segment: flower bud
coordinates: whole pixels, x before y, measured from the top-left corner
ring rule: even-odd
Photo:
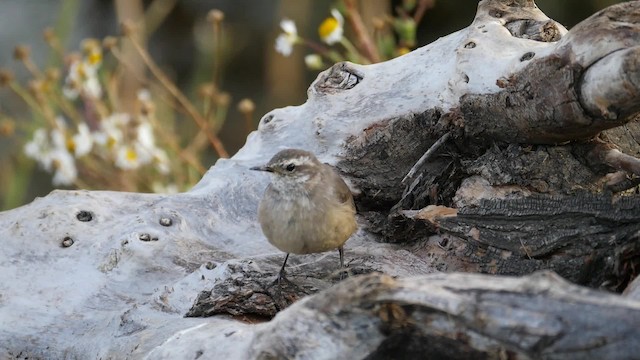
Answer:
[[[243,114],[248,115],[252,114],[255,110],[255,105],[253,101],[247,98],[241,100],[238,104],[238,110]]]
[[[14,52],[14,58],[17,60],[23,61],[28,59],[30,55],[30,48],[27,46],[23,45],[19,45],[15,47]]]
[[[222,11],[217,9],[212,9],[214,10],[210,10],[207,16],[207,21],[208,21],[212,23],[219,23],[223,21],[225,16],[223,12]]]

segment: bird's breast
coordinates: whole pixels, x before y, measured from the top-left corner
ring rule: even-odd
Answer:
[[[259,206],[258,216],[263,232],[271,244],[285,252],[303,254],[327,251],[342,246],[356,229],[355,212],[351,207],[321,196],[311,197],[303,193],[283,193],[273,188],[269,187]]]

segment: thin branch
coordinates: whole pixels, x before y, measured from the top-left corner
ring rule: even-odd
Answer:
[[[380,58],[376,50],[376,48],[371,38],[368,33],[361,17],[356,7],[355,0],[344,0],[344,3],[347,10],[347,19],[349,20],[358,40],[358,44],[366,56],[372,63],[376,63],[380,61]]]
[[[447,132],[436,141],[424,154],[416,163],[407,174],[403,179],[402,182],[404,184],[415,175],[416,171],[447,141],[451,134],[450,132]]]
[[[153,60],[146,50],[140,46],[133,36],[127,36],[151,72],[166,89],[174,96],[187,112],[194,120],[199,127],[207,136],[210,142],[218,154],[219,157],[224,158],[228,158],[229,156],[222,143],[215,133],[212,132],[208,124],[182,92],[172,83]]]
[[[182,159],[193,168],[201,174],[205,174],[206,170],[198,160],[191,154],[185,154],[186,149],[181,149],[181,147],[173,137],[167,135],[164,131],[160,131],[159,134],[162,140],[167,143],[172,150]],[[130,67],[130,65],[122,55],[116,48],[112,48],[111,52],[115,59],[124,67]],[[177,111],[173,101],[169,101],[169,97],[165,97],[163,93],[159,95],[164,101],[167,104]],[[146,83],[147,81],[134,72],[131,73],[142,83]]]
[[[175,7],[178,0],[155,0],[148,6],[146,11],[144,15],[144,22],[145,26],[146,36],[153,34]]]
[[[419,24],[424,16],[427,10],[433,8],[435,4],[435,0],[420,0],[418,3],[416,13],[415,11],[413,19],[416,24]]]

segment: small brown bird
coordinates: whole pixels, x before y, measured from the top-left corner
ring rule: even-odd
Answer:
[[[322,163],[310,152],[296,149],[287,149],[277,152],[266,165],[250,168],[254,170],[267,171],[274,175],[272,183],[268,186],[259,204],[258,216],[263,232],[271,244],[287,254],[277,279],[278,282],[285,277],[285,267],[290,253],[299,254],[319,253],[335,249],[339,250],[341,270],[344,266],[343,253],[343,245],[357,229],[355,218],[356,210],[350,190],[338,173],[329,165]]]

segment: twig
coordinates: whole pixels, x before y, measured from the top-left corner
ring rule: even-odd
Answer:
[[[380,61],[380,59],[375,47],[368,33],[361,17],[358,11],[354,0],[344,0],[344,3],[347,10],[347,18],[350,22],[359,41],[359,46],[363,51],[365,55],[372,63],[376,63]]]
[[[229,156],[222,143],[215,133],[210,131],[208,124],[182,92],[175,86],[161,70],[153,60],[145,49],[143,49],[133,36],[127,36],[151,72],[160,82],[178,101],[201,129],[207,136],[210,142],[218,154],[219,157],[224,158],[228,158]]]
[[[148,6],[146,11],[144,15],[144,20],[146,35],[148,36],[155,32],[159,26],[160,26],[175,7],[177,3],[177,0],[155,0]]]
[[[424,154],[416,163],[402,180],[402,183],[405,184],[408,180],[412,178],[418,169],[420,167],[435,153],[438,148],[444,144],[451,134],[450,132],[447,132],[436,141]]]
[[[214,20],[212,25],[213,27],[213,44],[214,48],[213,57],[213,84],[219,87],[221,86],[221,74],[222,68],[221,64],[223,57],[222,41],[223,37],[222,32],[223,31],[222,24],[222,20]]]
[[[433,8],[434,4],[434,0],[420,0],[418,3],[416,12],[414,13],[414,17],[413,17],[415,24],[419,24],[427,10]]]
[[[53,126],[55,122],[54,116],[40,105],[36,99],[35,99],[16,82],[12,82],[8,85],[11,90],[23,100],[27,105],[33,109],[38,113],[47,121]]]
[[[185,150],[181,148],[175,139],[167,135],[164,131],[160,131],[159,134],[163,141],[168,144],[171,149],[182,159],[193,168],[201,174],[205,174],[206,170],[200,162],[191,154],[185,154]],[[113,48],[111,52],[115,59],[123,66],[132,69],[131,65],[127,62],[117,49]],[[162,94],[158,96],[167,101],[163,101],[177,111],[172,101],[168,101],[170,99]],[[131,73],[142,83],[148,82],[134,72]]]
[[[311,49],[315,52],[329,60],[336,63],[339,62],[343,61],[343,60],[340,56],[336,56],[336,53],[331,51],[327,48],[315,42],[305,39],[303,39],[303,44],[310,48]]]
[[[39,79],[43,77],[42,73],[39,69],[37,65],[29,58],[28,58],[21,60],[24,66],[34,78]]]

